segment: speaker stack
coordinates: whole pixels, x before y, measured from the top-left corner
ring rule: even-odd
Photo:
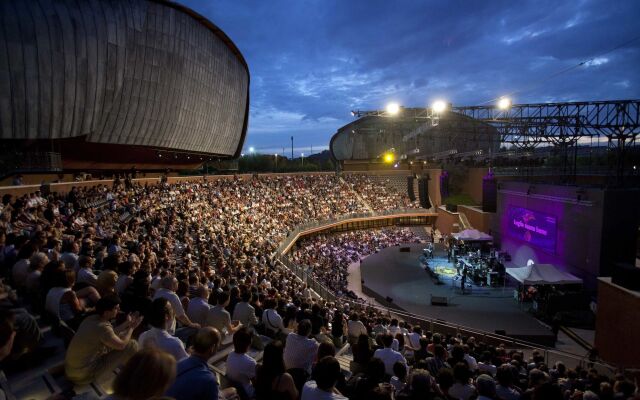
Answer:
[[[429,179],[428,175],[425,177],[420,177],[418,180],[418,185],[419,199],[421,207],[426,208],[431,208],[431,204],[429,199],[428,190],[428,183]]]
[[[415,201],[417,199],[416,198],[414,190],[414,179],[416,178],[412,175],[407,177],[407,190],[408,196],[411,201]]]

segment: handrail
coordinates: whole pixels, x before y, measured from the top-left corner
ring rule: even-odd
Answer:
[[[291,245],[293,243],[297,240],[300,234],[308,230],[323,227],[321,226],[334,225],[340,223],[344,223],[354,219],[384,217],[389,216],[400,217],[414,215],[418,213],[427,216],[434,216],[438,215],[423,208],[410,208],[406,209],[399,209],[380,211],[354,213],[344,214],[336,218],[332,218],[304,223],[297,226],[287,234],[287,237],[281,242],[276,251],[277,254],[281,255],[285,253]]]

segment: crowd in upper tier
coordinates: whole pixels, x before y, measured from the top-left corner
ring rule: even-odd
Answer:
[[[133,400],[166,396],[180,400],[225,398],[290,399],[494,399],[631,398],[637,390],[635,384],[621,376],[610,379],[588,370],[548,366],[538,354],[526,359],[523,354],[460,336],[442,336],[390,318],[377,310],[343,299],[334,303],[321,298],[272,256],[279,243],[298,224],[380,207],[406,204],[405,200],[375,203],[373,191],[354,197],[353,188],[335,175],[296,175],[242,179],[233,177],[176,184],[137,185],[129,180],[115,185],[75,188],[65,195],[35,193],[21,197],[3,196],[0,214],[0,270],[4,279],[0,288],[0,358],[7,373],[33,366],[51,355],[43,345],[42,321],[48,323],[65,342],[64,369],[67,381],[77,386],[111,377],[120,366],[110,399]],[[338,294],[344,293],[347,263],[383,247],[417,240],[410,232],[399,228],[319,237],[302,243],[293,254],[293,261],[310,266],[313,274]],[[231,387],[223,389],[208,363],[231,340],[234,350],[225,359],[225,376]],[[347,367],[339,363],[335,352],[349,342],[353,360]],[[249,350],[260,353],[259,363]]]
[[[406,177],[395,177],[392,179],[399,179],[401,185],[395,186],[391,177],[373,177],[363,174],[348,174],[344,176],[344,181],[354,189],[371,207],[374,211],[381,211],[395,209],[420,208],[418,200],[411,201],[407,195],[406,182]],[[402,187],[403,190],[399,190],[398,186]]]

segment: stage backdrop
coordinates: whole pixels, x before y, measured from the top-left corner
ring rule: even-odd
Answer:
[[[520,207],[513,206],[509,206],[507,212],[507,234],[513,238],[527,243],[533,246],[551,253],[555,253],[556,249],[557,235],[557,218],[554,216]]]
[[[501,249],[508,252],[512,258],[512,266],[526,266],[529,259],[537,263],[548,263],[583,279],[587,290],[596,290],[597,284],[596,279],[600,272],[604,190],[590,189],[578,192],[579,188],[563,186],[544,185],[515,182],[499,182],[497,205],[497,212],[493,230],[494,242],[500,245]]]

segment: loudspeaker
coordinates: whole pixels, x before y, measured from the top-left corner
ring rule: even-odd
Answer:
[[[410,247],[400,247],[400,252],[410,252]]]
[[[385,298],[386,302],[391,303],[393,303],[393,299],[390,297],[388,296]]]
[[[503,336],[506,336],[506,331],[504,330],[495,330],[495,334]]]
[[[417,199],[416,198],[414,190],[414,176],[412,175],[407,177],[407,190],[408,196],[411,201],[415,201]]]
[[[613,265],[611,276],[612,274],[612,283],[623,287],[627,289],[636,291],[640,291],[640,268],[633,266],[635,265],[621,263],[617,263]]]
[[[482,212],[491,212],[495,213],[497,208],[497,183],[495,179],[491,176],[490,178],[484,177],[482,185]]]
[[[422,177],[418,179],[418,185],[419,199],[421,207],[426,208],[431,208],[431,204],[429,200],[428,189],[428,183],[429,179],[428,174],[426,177]]]
[[[448,306],[448,298],[443,296],[435,296],[431,295],[431,305],[444,306]]]

